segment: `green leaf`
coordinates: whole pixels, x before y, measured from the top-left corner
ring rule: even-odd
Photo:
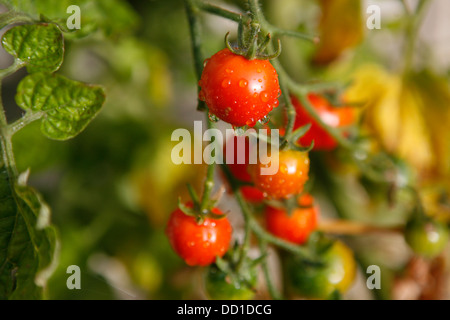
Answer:
[[[61,27],[65,29],[67,20],[73,13],[67,12],[67,8],[72,5],[76,5],[80,7],[81,29],[67,30],[62,31],[71,31],[67,35],[72,38],[75,35],[84,36],[98,29],[108,36],[113,36],[129,32],[135,30],[138,26],[140,17],[126,0],[34,0],[30,1],[18,0],[0,0],[0,3],[4,5],[11,10],[29,15],[32,18],[38,20],[43,16],[52,21],[58,23]]]
[[[49,224],[50,214],[48,207],[41,199],[39,194],[29,187],[18,184],[10,179],[7,172],[3,166],[0,170],[0,300],[9,299],[39,299],[43,297],[43,288],[55,265],[55,256],[57,245],[55,229]]]
[[[42,113],[41,132],[49,138],[57,140],[66,140],[72,138],[82,131],[100,110],[105,98],[103,89],[99,86],[89,85],[54,74],[36,73],[27,76],[19,83],[16,96],[16,101],[19,106],[30,114]]]
[[[43,23],[43,24],[20,25],[12,28],[7,31],[2,38],[2,43],[5,50],[19,60],[23,62],[27,65],[27,69],[29,73],[43,71],[52,72],[57,71],[62,64],[64,52],[64,41],[60,29],[54,24]]]

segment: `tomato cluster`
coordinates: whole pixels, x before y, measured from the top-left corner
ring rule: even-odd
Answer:
[[[288,141],[280,149],[270,146],[266,156],[260,158],[256,146],[250,145],[250,139],[245,136],[233,136],[226,141],[222,155],[227,169],[225,174],[234,190],[238,188],[246,200],[263,208],[267,231],[280,240],[303,246],[317,228],[319,209],[311,195],[304,190],[309,177],[310,162],[308,152],[300,145],[309,145],[314,140],[316,149],[333,149],[337,143],[302,107],[293,96],[292,101],[298,111],[293,130],[311,123],[311,129],[297,141]],[[255,295],[256,273],[254,269],[242,268],[242,258],[235,261],[235,249],[229,248],[233,230],[227,217],[218,219],[214,214],[223,215],[218,208],[210,208],[208,214],[197,204],[188,203],[185,207],[194,208],[199,212],[187,212],[178,208],[171,214],[166,231],[173,249],[190,266],[209,266],[204,276],[204,286],[207,296],[212,299],[250,299]],[[281,94],[277,72],[268,60],[248,59],[225,48],[206,60],[199,84],[199,99],[206,103],[209,114],[230,124],[234,127],[253,127],[258,121],[265,122],[270,111],[279,105],[278,98]],[[292,282],[302,295],[326,299],[334,291],[344,292],[354,279],[355,265],[350,249],[340,242],[336,242],[321,257],[325,263],[322,268],[297,268],[292,271]],[[335,127],[350,125],[353,119],[348,109],[331,107],[325,99],[317,95],[308,95],[309,100],[325,124]],[[294,200],[294,208],[286,204]],[[284,135],[286,129],[280,128]],[[229,151],[233,152],[230,158]]]

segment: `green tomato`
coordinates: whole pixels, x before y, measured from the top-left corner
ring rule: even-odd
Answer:
[[[297,293],[307,298],[326,299],[330,299],[336,291],[341,294],[348,290],[352,284],[356,274],[356,264],[352,250],[340,241],[335,241],[332,246],[321,256],[324,266],[314,266],[301,264],[294,258],[287,261],[287,275],[289,278],[292,289]]]
[[[405,240],[414,252],[427,258],[432,258],[440,254],[444,249],[447,244],[449,236],[447,226],[439,222],[431,220],[429,221],[424,221],[412,220],[407,223],[405,233]]]
[[[211,266],[206,272],[204,279],[204,283],[207,295],[210,299],[215,300],[249,300],[253,298],[255,293],[254,294],[253,288],[256,284],[257,279],[255,270],[250,270],[249,285],[245,283],[234,283],[228,278],[226,273],[220,270],[215,266]]]

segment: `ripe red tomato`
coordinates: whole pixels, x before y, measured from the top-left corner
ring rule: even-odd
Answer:
[[[319,212],[318,206],[313,206],[313,199],[311,195],[305,194],[300,197],[299,202],[301,206],[310,206],[307,208],[298,208],[292,211],[289,216],[285,210],[268,206],[266,209],[265,214],[267,229],[273,234],[288,241],[298,244],[302,244],[306,242],[311,232],[317,228],[317,223]]]
[[[266,164],[258,158],[258,163],[254,165],[250,164],[248,169],[254,183],[257,188],[264,192],[265,196],[273,199],[288,198],[291,196],[302,192],[304,185],[308,179],[309,165],[309,158],[307,153],[293,150],[280,150],[277,154],[271,155],[272,158],[270,162]],[[261,168],[268,168],[272,166],[278,167],[278,171],[271,175],[263,174]]]
[[[232,232],[232,228],[230,222],[226,217],[221,219],[207,218],[200,224],[197,223],[194,217],[187,215],[177,208],[170,216],[166,230],[166,232],[172,247],[177,254],[184,259],[187,264],[191,266],[206,266],[215,262],[216,256],[222,257],[229,248]],[[219,209],[213,207],[212,212],[216,214],[223,214]],[[192,204],[189,203],[185,205],[192,207]]]
[[[247,170],[250,162],[250,152],[256,152],[256,145],[251,147],[249,137],[241,136],[231,136],[228,140],[224,146],[224,163],[227,164],[230,171],[234,177],[244,182],[251,182],[251,177]],[[240,188],[240,189],[244,198],[251,202],[261,202],[264,198],[263,192],[256,188],[252,186],[244,186]],[[229,150],[229,152],[233,151],[233,161],[227,161],[227,146],[231,145],[231,138],[234,142],[233,150]],[[242,160],[239,158],[243,156]]]
[[[294,128],[295,129],[305,125],[311,122],[311,127],[305,135],[299,139],[299,143],[305,146],[310,145],[314,139],[314,150],[333,150],[337,145],[336,140],[317,122],[311,117],[307,111],[293,95],[291,98],[297,112]],[[316,94],[310,93],[308,95],[308,99],[324,123],[332,127],[336,128],[351,125],[355,120],[355,116],[354,109],[350,107],[332,107],[327,100]]]
[[[248,60],[244,57],[233,53],[228,49],[223,49],[215,54],[209,59],[205,60],[205,67],[202,73],[199,83],[201,90],[199,94],[199,99],[205,101],[210,113],[222,120],[236,127],[247,125],[251,127],[255,125],[257,121],[263,119],[273,108],[279,106],[278,98],[281,93],[278,81],[278,76],[276,71],[269,61],[256,59]]]

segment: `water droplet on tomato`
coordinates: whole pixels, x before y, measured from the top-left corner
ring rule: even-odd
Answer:
[[[241,79],[239,82],[239,86],[242,87],[242,88],[247,86],[248,85],[248,81],[244,79]]]
[[[212,113],[208,113],[208,117],[210,121],[214,122],[218,122],[219,120],[219,118],[213,114]]]
[[[265,125],[269,123],[270,119],[271,118],[267,115],[265,116],[259,120],[259,123],[263,125]]]
[[[258,82],[262,83],[260,82],[264,81],[262,79],[258,79]]]
[[[255,98],[259,97],[258,96],[258,93],[254,93],[253,96]]]
[[[225,72],[226,70],[226,73],[233,73],[233,70],[228,68],[226,68]]]
[[[192,242],[188,242],[188,247],[194,247],[195,246],[195,242],[191,241]]]
[[[210,60],[209,58],[208,58],[204,60],[203,64],[204,68]]]
[[[262,91],[260,97],[261,95],[261,99],[263,102],[267,102],[269,100],[269,96],[268,92],[264,91]]]
[[[246,125],[250,126],[254,126],[256,122],[254,118],[251,118],[246,121]]]
[[[222,82],[222,87],[225,88],[226,88],[231,85],[231,80],[226,78],[226,80],[225,78]]]
[[[234,131],[235,135],[240,136],[244,135],[245,133],[245,127],[241,127],[232,125],[232,127]]]
[[[259,73],[263,72],[262,71],[262,69],[258,68],[257,71]]]

